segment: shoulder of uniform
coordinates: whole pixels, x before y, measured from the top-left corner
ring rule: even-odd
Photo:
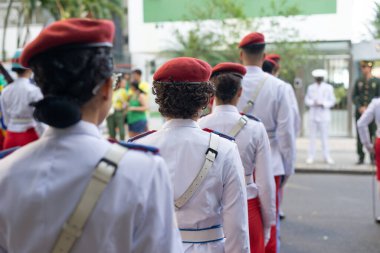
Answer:
[[[155,155],[156,155],[159,153],[159,149],[155,147],[151,146],[143,145],[129,142],[121,141],[122,142],[118,142],[118,144],[126,148],[131,150],[135,150],[144,152],[151,153]]]
[[[235,138],[230,136],[214,130],[208,128],[204,128],[203,131],[205,131],[209,133],[213,133],[223,138],[227,139],[231,141],[235,141]]]
[[[131,138],[126,142],[131,143],[139,139],[149,135],[156,132],[156,130],[150,130],[152,131],[148,131],[143,133]]]
[[[250,119],[258,122],[262,122],[261,121],[259,118],[252,115],[241,113],[240,114],[244,116],[245,116]]]
[[[2,159],[9,155],[18,149],[19,149],[19,147],[15,147],[13,148],[12,148],[0,151],[0,159]]]

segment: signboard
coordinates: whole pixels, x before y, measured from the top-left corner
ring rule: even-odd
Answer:
[[[172,21],[195,20],[198,18],[194,15],[195,11],[200,8],[205,8],[206,0],[143,0],[144,10],[144,22],[159,22]],[[299,11],[299,15],[326,14],[335,14],[337,10],[337,0],[320,0],[316,1],[306,0],[286,0],[284,2],[286,7],[291,7],[296,6]],[[242,5],[246,16],[251,18],[267,16],[277,16],[282,14],[272,8],[272,1],[268,0],[239,0]],[[218,15],[220,19],[226,18],[222,13]],[[282,2],[276,0],[275,3]]]

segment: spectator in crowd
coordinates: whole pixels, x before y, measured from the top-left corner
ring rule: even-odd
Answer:
[[[145,94],[149,94],[149,84],[146,82],[142,80],[142,71],[139,69],[134,69],[132,72],[131,79],[132,83],[134,81],[138,83],[138,85],[139,89],[145,92]],[[133,94],[133,91],[132,92]]]
[[[132,91],[132,94],[129,98],[129,104],[127,112],[127,119],[128,125],[129,137],[133,137],[144,132],[148,130],[147,123],[147,117],[146,112],[148,109],[148,105],[147,96],[146,92],[139,87],[139,84],[136,80],[131,82],[130,90]]]
[[[380,80],[372,75],[373,61],[361,61],[360,64],[362,76],[355,82],[355,84],[352,95],[352,99],[355,106],[355,120],[357,121],[365,111],[367,107],[373,98],[380,96]],[[359,134],[357,131],[357,146],[358,160],[357,164],[359,165],[364,163],[365,155],[363,151],[363,146],[359,138]],[[375,123],[373,122],[368,126],[369,128],[370,138],[373,139],[375,135],[376,127]],[[374,158],[372,153],[370,158],[372,163],[374,164]]]
[[[117,81],[116,89],[113,94],[112,101],[112,107],[110,111],[110,115],[107,118],[107,125],[110,139],[116,139],[116,130],[120,131],[119,132],[119,139],[124,141],[125,137],[125,112],[128,103],[128,99],[127,92],[125,88],[126,84],[126,80],[124,79],[122,75],[119,75]]]

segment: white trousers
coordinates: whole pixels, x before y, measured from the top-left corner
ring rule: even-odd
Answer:
[[[319,131],[321,139],[321,140],[324,159],[328,159],[330,158],[328,141],[328,134],[329,122],[310,120],[309,123],[309,139],[310,137],[309,147],[308,158],[313,159],[314,159],[316,151],[316,140],[317,134]]]

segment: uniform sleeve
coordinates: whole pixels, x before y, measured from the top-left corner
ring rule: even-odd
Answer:
[[[299,111],[298,104],[295,94],[295,93],[291,85],[289,83],[287,86],[288,88],[289,94],[290,100],[291,98],[293,116],[294,122],[294,127],[296,137],[300,132],[301,128],[301,120]]]
[[[281,89],[278,100],[279,104],[278,111],[276,117],[277,125],[276,132],[279,148],[284,165],[285,175],[289,175],[294,174],[294,161],[296,149],[295,148],[295,134],[293,122],[294,122],[292,114],[291,103],[288,93],[283,89]]]
[[[306,95],[305,98],[305,104],[310,107],[314,105],[314,100],[312,99],[311,92],[311,85],[309,85],[307,89]]]
[[[182,244],[175,216],[174,207],[173,194],[166,165],[161,157],[155,157],[158,161],[158,168],[154,168],[151,170],[157,172],[150,186],[148,197],[145,202],[146,204],[143,217],[138,223],[138,228],[135,237],[134,245],[135,245],[133,252],[140,253],[144,253],[148,252],[157,253],[165,252],[172,253],[183,252]]]
[[[368,127],[370,123],[374,120],[376,107],[375,104],[376,104],[376,100],[372,100],[368,107],[363,114],[362,114],[357,123],[357,129],[359,134],[360,140],[362,143],[367,149],[367,150],[372,151],[373,149],[373,145],[372,145],[369,131]]]
[[[247,198],[246,187],[244,181],[244,170],[236,144],[234,145],[234,149],[228,153],[224,164],[223,177],[224,187],[222,199],[223,215],[223,225],[226,239],[225,248],[225,252],[236,253],[249,252],[249,238],[248,225],[247,202]]]
[[[255,158],[256,164],[255,174],[256,180],[256,184],[258,187],[259,197],[261,205],[261,210],[263,221],[264,228],[269,228],[276,223],[276,216],[275,193],[275,185],[273,172],[271,166],[271,154],[270,145],[268,137],[265,130],[265,128],[261,123],[260,135],[260,139],[258,144]]]
[[[6,110],[6,107],[5,102],[3,96],[0,95],[0,107],[3,120],[3,124],[4,122],[5,126],[7,126],[9,122],[9,115]]]
[[[328,84],[328,91],[327,96],[326,96],[324,101],[323,102],[323,107],[326,108],[332,108],[335,104],[336,99],[335,97],[334,90],[332,86]]]

